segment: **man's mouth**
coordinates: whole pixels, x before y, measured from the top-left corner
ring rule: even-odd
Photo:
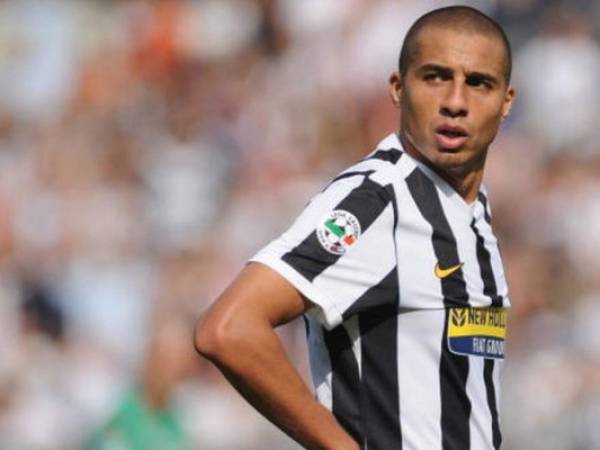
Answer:
[[[465,144],[469,136],[466,130],[462,127],[454,125],[442,124],[435,129],[435,135],[439,148],[446,150],[457,150]]]

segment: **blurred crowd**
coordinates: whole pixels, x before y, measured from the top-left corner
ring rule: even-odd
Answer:
[[[384,135],[397,129],[398,117],[387,98],[387,76],[394,70],[403,36],[412,22],[426,10],[456,2],[405,0],[0,0],[0,450],[271,450],[298,448],[251,409],[229,388],[220,375],[192,352],[193,322],[253,253],[284,230],[312,195],[340,170],[370,151]],[[600,144],[600,1],[484,0],[467,2],[496,18],[506,29],[513,44],[517,106],[491,149],[485,182],[492,200],[493,219],[507,269],[513,305],[502,414],[506,450],[598,450],[600,443]],[[280,333],[309,383],[302,325],[295,322]]]

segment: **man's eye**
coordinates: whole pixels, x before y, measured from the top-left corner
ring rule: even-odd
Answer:
[[[474,87],[488,89],[492,88],[492,86],[491,82],[485,79],[481,78],[475,78],[469,79],[469,77],[466,81],[467,85]]]
[[[430,73],[424,75],[424,80],[429,81],[439,81],[444,79],[444,78],[441,74],[437,73]]]

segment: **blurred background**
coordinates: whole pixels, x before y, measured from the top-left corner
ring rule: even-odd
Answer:
[[[194,320],[258,249],[284,230],[310,198],[335,174],[370,151],[383,136],[397,129],[397,115],[387,99],[387,76],[394,70],[402,39],[409,25],[426,10],[456,2],[401,0],[0,0],[0,450],[282,450],[299,448],[247,406],[215,371],[194,354],[191,343]],[[515,109],[492,147],[486,179],[511,289],[511,325],[502,414],[506,450],[596,450],[600,449],[600,214],[600,1],[501,0],[470,2],[503,24],[514,47],[514,83],[520,94]],[[295,323],[280,332],[302,373],[309,379],[303,327]]]

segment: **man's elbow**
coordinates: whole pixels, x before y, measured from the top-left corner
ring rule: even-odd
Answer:
[[[235,352],[236,347],[240,341],[239,330],[236,330],[233,319],[215,316],[208,311],[201,316],[197,323],[194,338],[194,344],[197,352],[205,358],[213,362],[223,361],[229,353]]]
[[[198,321],[196,325],[194,339],[194,345],[197,352],[202,356],[210,360],[214,360],[218,353],[219,349],[222,345],[223,337],[223,333],[222,326],[213,322],[216,322],[210,319],[209,314],[205,312]]]

